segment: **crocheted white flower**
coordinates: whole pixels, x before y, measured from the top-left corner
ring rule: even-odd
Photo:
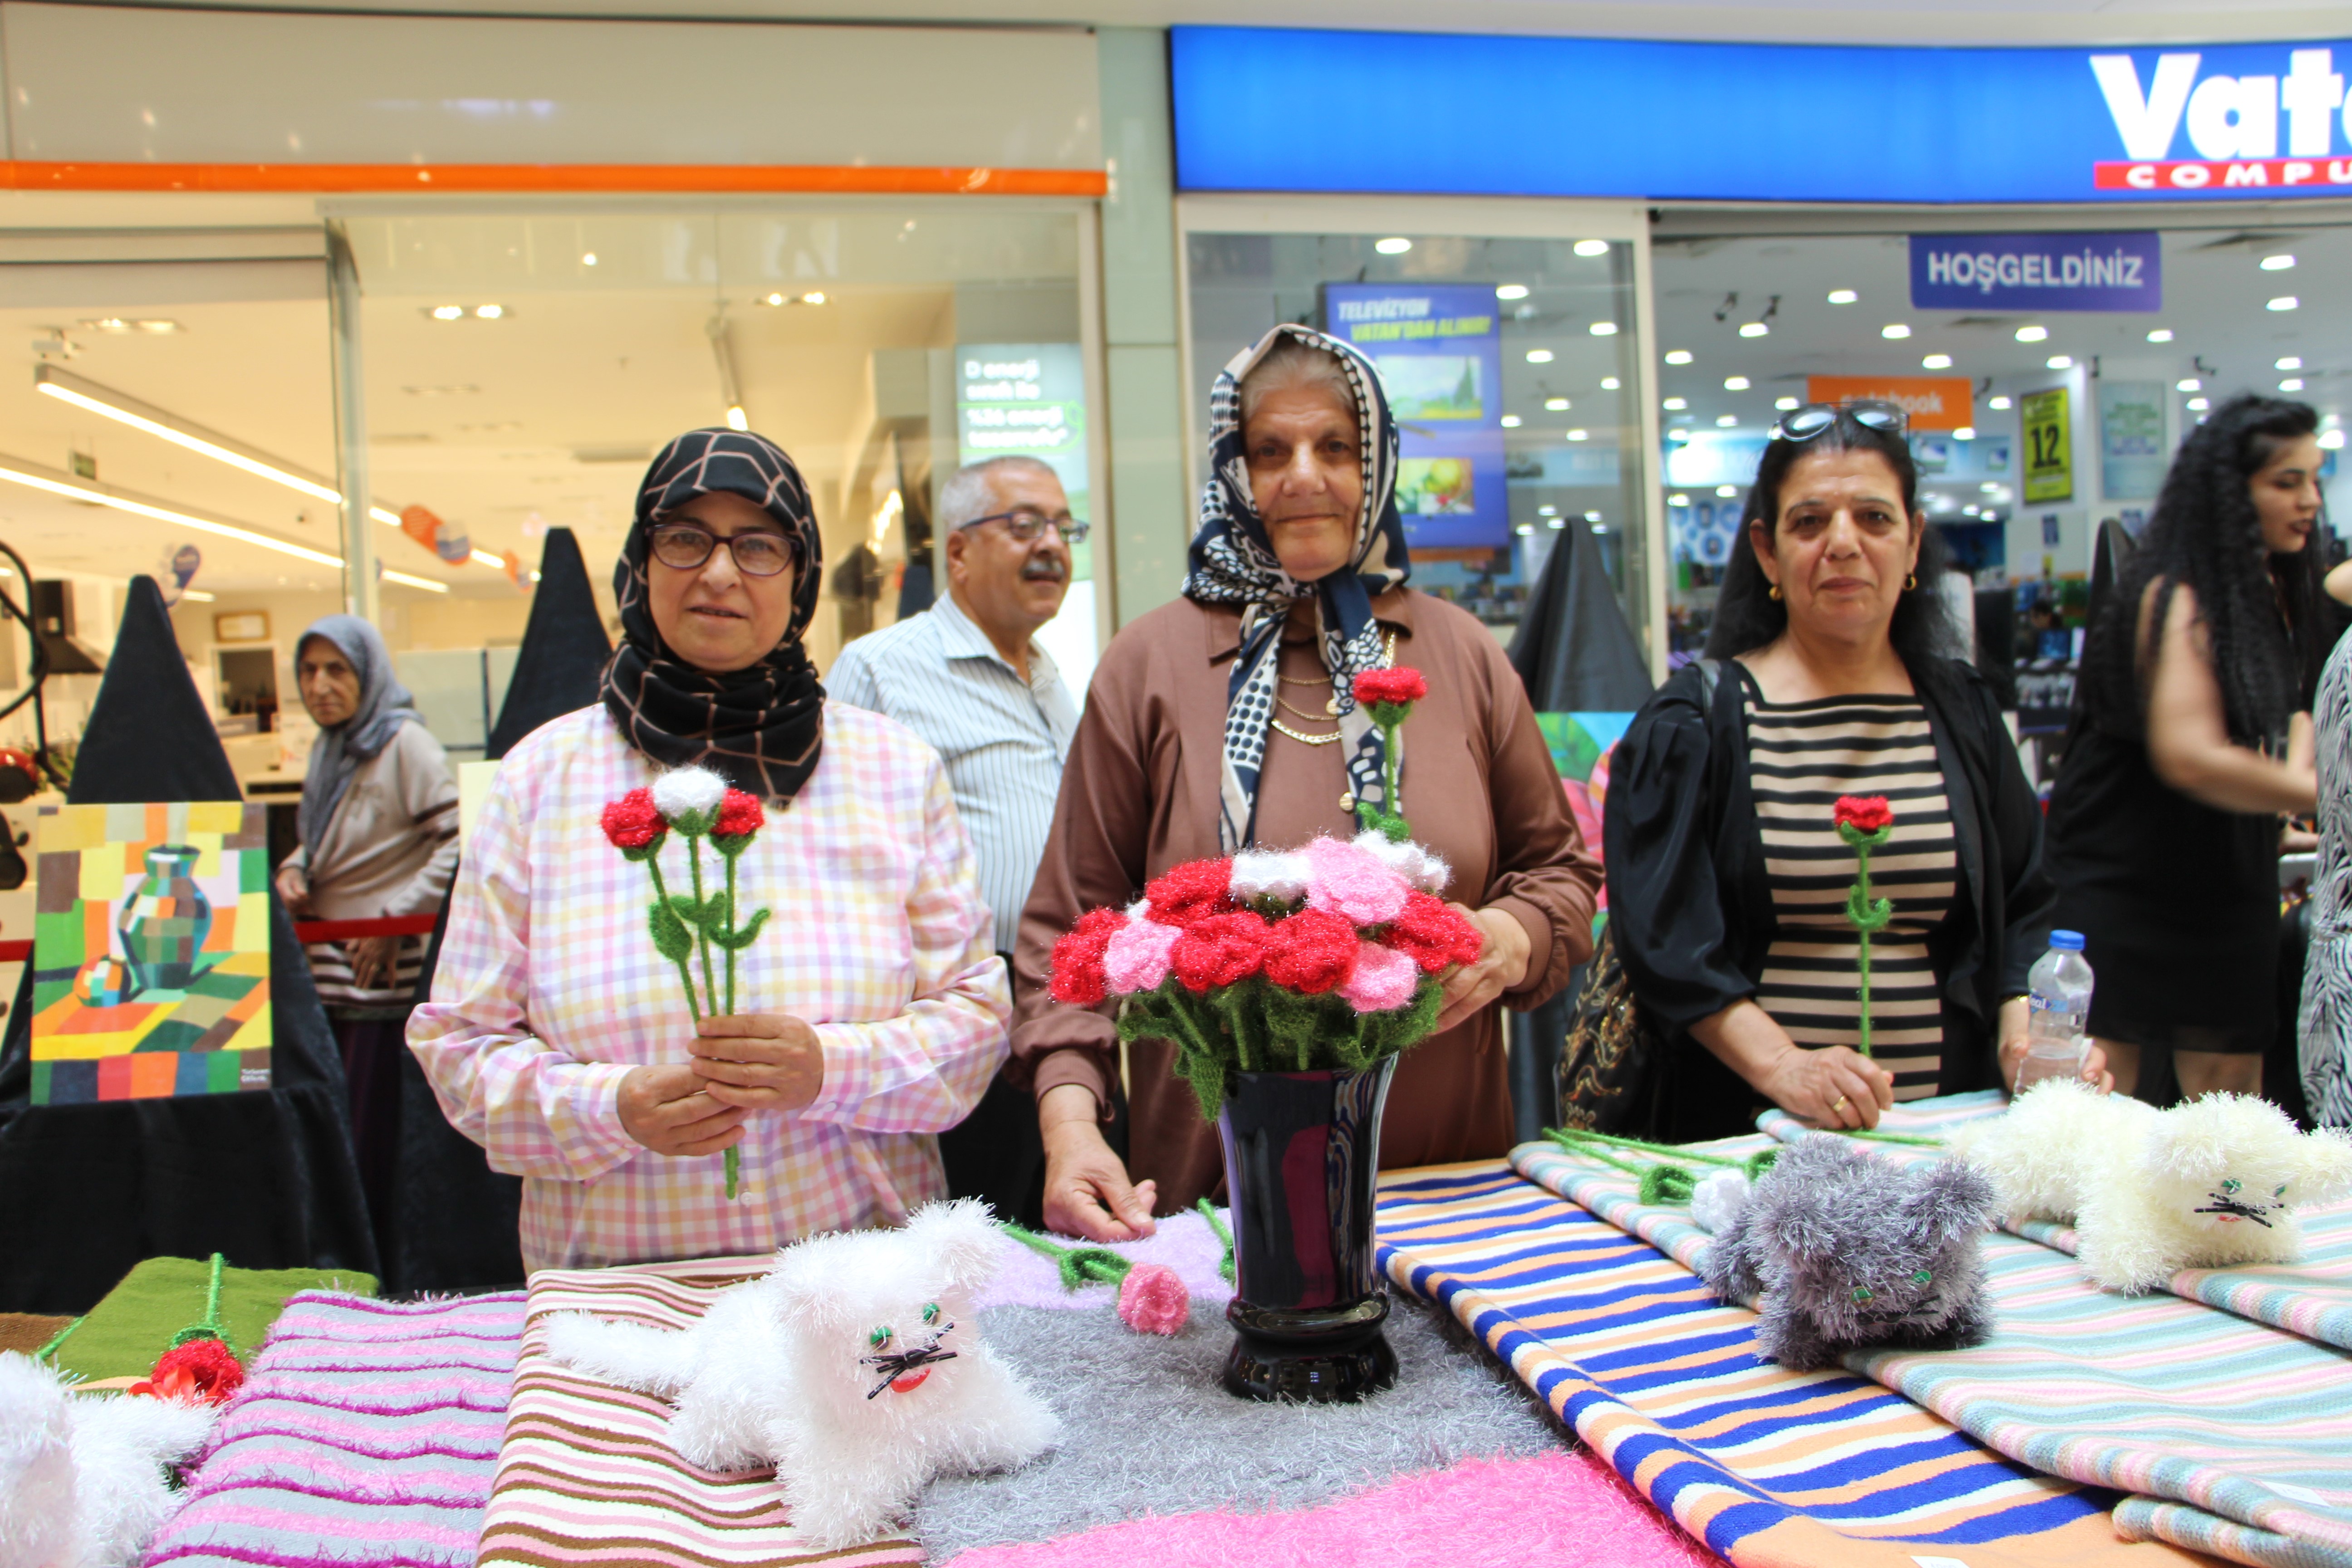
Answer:
[[[1378,830],[1368,830],[1359,835],[1353,844],[1375,856],[1412,887],[1432,896],[1442,893],[1450,882],[1451,868],[1445,860],[1416,842],[1392,842]]]
[[[663,773],[651,786],[653,801],[666,820],[675,824],[682,815],[691,812],[709,819],[716,814],[728,788],[721,776],[701,767],[684,767]]]
[[[1293,902],[1306,896],[1313,870],[1305,854],[1285,852],[1246,851],[1234,856],[1229,887],[1234,899],[1244,901],[1263,898]]]
[[[1722,1234],[1746,1205],[1750,1194],[1751,1182],[1741,1171],[1726,1168],[1712,1170],[1699,1180],[1689,1201],[1694,1222],[1712,1234]]]

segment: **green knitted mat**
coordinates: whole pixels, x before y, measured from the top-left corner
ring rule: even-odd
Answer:
[[[91,1380],[146,1375],[180,1331],[204,1320],[211,1272],[210,1260],[158,1257],[140,1263],[65,1336],[49,1359],[58,1368]],[[279,1314],[288,1297],[306,1289],[333,1289],[373,1298],[377,1293],[376,1279],[357,1271],[255,1270],[227,1268],[223,1270],[221,1309],[226,1340],[240,1357],[250,1357]]]

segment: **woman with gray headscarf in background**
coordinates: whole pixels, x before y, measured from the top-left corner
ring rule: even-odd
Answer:
[[[443,749],[425,728],[392,669],[390,655],[374,626],[355,616],[323,616],[304,632],[296,650],[297,689],[320,732],[311,751],[299,816],[299,846],[278,870],[278,890],[296,920],[366,920],[437,912],[458,860],[458,792]],[[356,1157],[372,1214],[384,1214],[398,1131],[399,1059],[426,939],[412,935],[310,944],[305,952],[341,1047],[350,1097]]]

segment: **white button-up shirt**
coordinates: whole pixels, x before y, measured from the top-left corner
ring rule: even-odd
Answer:
[[[824,682],[830,699],[883,713],[915,731],[940,753],[978,862],[982,892],[995,914],[994,946],[1010,949],[1051,827],[1063,767],[1076,724],[1076,709],[1055,665],[1036,641],[1029,644],[1030,678],[1025,681],[949,595],[940,597],[930,609],[852,642],[837,657]]]

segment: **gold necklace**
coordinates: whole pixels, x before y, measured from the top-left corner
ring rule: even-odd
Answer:
[[[1311,721],[1338,717],[1338,700],[1336,696],[1327,700],[1324,712],[1314,713],[1290,703],[1277,692],[1276,700],[1279,706],[1304,720]]]
[[[1278,679],[1286,684],[1305,686],[1328,686],[1331,683],[1328,675],[1307,678],[1296,678],[1278,676]]]
[[[1272,718],[1269,721],[1276,731],[1294,740],[1311,746],[1319,746],[1334,743],[1342,738],[1342,731],[1336,730],[1326,734],[1314,735],[1303,733],[1286,725],[1277,718]]]

